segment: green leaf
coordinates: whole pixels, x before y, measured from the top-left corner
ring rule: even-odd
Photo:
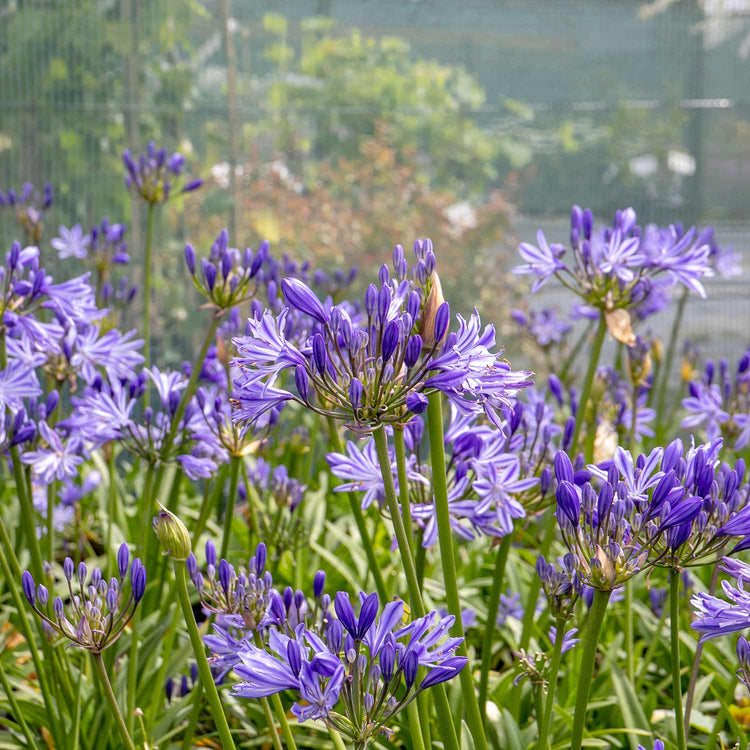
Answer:
[[[611,677],[625,725],[628,729],[644,731],[650,733],[650,726],[648,720],[643,711],[641,704],[629,679],[612,661],[610,667]],[[636,750],[639,741],[634,737],[629,735],[629,741],[632,748]]]

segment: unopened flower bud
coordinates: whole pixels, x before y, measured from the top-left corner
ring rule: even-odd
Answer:
[[[170,555],[175,561],[186,561],[191,552],[191,542],[189,533],[183,522],[175,515],[161,505],[158,516],[154,517],[152,524],[161,545],[165,553]]]

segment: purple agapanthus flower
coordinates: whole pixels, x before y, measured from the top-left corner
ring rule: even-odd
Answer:
[[[537,278],[532,287],[532,292],[536,292],[556,273],[566,268],[565,264],[560,260],[565,251],[565,247],[557,243],[549,244],[543,232],[539,230],[537,234],[538,247],[525,242],[519,245],[519,253],[526,263],[514,269],[514,273],[521,275],[533,275]]]
[[[721,583],[725,599],[702,592],[693,595],[690,600],[694,610],[695,618],[690,627],[702,634],[701,642],[724,635],[738,632],[750,627],[750,590],[746,590],[746,583],[750,583],[750,565],[734,558],[723,558],[720,569],[735,579],[736,585],[732,585],[728,580]]]
[[[91,242],[91,235],[84,233],[80,224],[76,224],[69,229],[64,226],[59,227],[59,236],[54,238],[50,242],[51,247],[58,251],[58,257],[61,259],[67,259],[73,257],[80,259],[86,258],[89,246]]]
[[[44,421],[40,421],[38,425],[39,436],[46,445],[22,454],[21,458],[23,462],[32,466],[34,478],[45,485],[55,481],[75,477],[78,471],[78,466],[84,462],[82,441],[77,436],[64,440]]]

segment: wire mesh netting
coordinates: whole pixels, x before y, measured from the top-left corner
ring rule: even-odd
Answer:
[[[210,179],[199,200],[185,199],[159,221],[157,292],[167,300],[155,329],[166,357],[178,358],[193,345],[190,326],[174,327],[191,317],[179,248],[186,238],[206,244],[226,224],[236,245],[258,243],[264,236],[291,254],[341,266],[379,263],[394,243],[433,233],[448,250],[444,283],[463,309],[476,303],[501,322],[527,289],[509,275],[518,238],[532,239],[538,226],[562,240],[571,203],[581,203],[607,220],[615,209],[633,205],[643,222],[714,224],[720,244],[733,246],[745,259],[743,275],[709,281],[709,300],[688,307],[686,329],[712,355],[734,356],[750,322],[748,238],[750,167],[750,3],[743,0],[694,2],[544,2],[416,0],[412,2],[284,2],[269,13],[267,2],[218,0],[3,0],[0,4],[0,192],[27,182],[53,185],[55,201],[46,221],[46,243],[60,224],[93,223],[105,215],[130,223],[130,246],[138,258],[142,220],[122,186],[121,150],[142,150],[149,138],[188,154],[192,171]],[[16,229],[9,211],[0,212],[3,241],[8,246]],[[566,306],[564,296],[550,291],[539,302]],[[653,325],[663,333],[671,323],[664,315]]]

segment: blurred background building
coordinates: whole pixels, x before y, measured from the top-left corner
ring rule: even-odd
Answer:
[[[0,0],[0,192],[27,182],[52,184],[55,198],[43,238],[47,245],[61,223],[90,225],[105,216],[128,223],[131,254],[139,259],[143,219],[123,188],[120,154],[125,146],[138,153],[150,139],[187,154],[191,172],[208,180],[205,190],[173,204],[158,226],[158,291],[164,301],[155,332],[166,358],[177,359],[192,346],[193,298],[182,267],[183,242],[206,248],[221,227],[228,225],[233,244],[254,246],[267,237],[278,250],[328,269],[358,265],[370,272],[389,257],[393,244],[429,234],[436,244],[443,281],[456,310],[477,307],[496,322],[505,340],[513,336],[510,308],[529,305],[527,280],[510,276],[519,239],[533,240],[538,226],[552,239],[565,239],[571,203],[589,206],[605,221],[618,209],[632,204],[642,222],[714,224],[718,241],[745,256],[742,275],[710,281],[708,301],[695,300],[687,309],[685,331],[711,355],[735,356],[750,336],[750,0],[606,0],[409,0],[297,0],[272,4],[258,0]],[[0,210],[0,238],[9,247],[16,230],[8,213]],[[572,300],[552,290],[531,303],[565,306]],[[651,325],[669,329],[669,313]]]

